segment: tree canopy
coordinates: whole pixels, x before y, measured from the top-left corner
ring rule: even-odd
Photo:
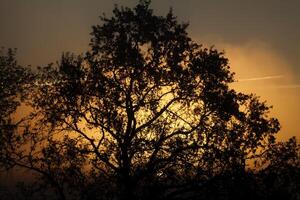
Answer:
[[[15,121],[17,120],[12,119],[12,115],[24,99],[26,95],[26,92],[29,87],[29,84],[33,77],[29,70],[18,65],[15,57],[16,49],[9,49],[1,48],[0,53],[0,105],[1,109],[0,112],[0,154],[1,160],[5,155],[4,146],[11,145],[9,144],[14,137],[13,133],[17,127],[23,120]],[[0,162],[0,167],[2,164]]]
[[[286,143],[276,144],[274,135],[281,129],[278,120],[268,115],[270,107],[253,94],[239,93],[230,87],[230,83],[235,81],[224,53],[212,48],[205,48],[192,40],[187,33],[187,24],[178,22],[171,9],[166,16],[158,16],[154,14],[149,1],[142,1],[134,8],[115,7],[112,17],[101,17],[101,24],[92,27],[90,49],[85,54],[78,56],[68,53],[64,53],[57,65],[51,64],[38,70],[31,91],[26,97],[33,110],[30,116],[30,127],[13,133],[15,148],[3,148],[0,161],[8,168],[20,167],[32,170],[35,178],[32,187],[37,191],[43,190],[47,193],[53,193],[53,198],[68,199],[208,199],[237,199],[242,197],[237,192],[231,193],[234,187],[240,187],[242,191],[255,191],[258,177],[280,170],[281,163],[285,163],[299,174],[299,148],[294,139]],[[256,173],[252,170],[254,161],[262,170]],[[257,191],[257,198],[269,197]],[[14,94],[14,85],[6,90]],[[290,151],[292,153],[285,159],[284,154]],[[1,105],[7,101],[1,99]],[[212,194],[213,189],[218,192]]]

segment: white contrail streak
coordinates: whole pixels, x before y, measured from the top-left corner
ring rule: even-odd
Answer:
[[[289,89],[293,89],[300,88],[300,84],[293,84],[289,85],[282,85],[275,87],[278,88]]]
[[[274,76],[271,76],[257,77],[252,78],[238,79],[238,82],[251,81],[259,81],[263,80],[278,79],[283,78],[283,75],[278,75]]]

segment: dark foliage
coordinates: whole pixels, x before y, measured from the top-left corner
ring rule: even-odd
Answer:
[[[229,87],[234,80],[234,74],[229,70],[228,61],[224,54],[213,48],[204,48],[193,41],[186,32],[187,24],[180,24],[171,11],[164,17],[154,15],[147,1],[141,1],[134,9],[115,7],[112,18],[101,17],[102,24],[93,27],[90,49],[84,56],[75,56],[65,52],[57,66],[52,64],[39,69],[32,89],[28,97],[33,110],[30,120],[31,126],[22,131],[13,132],[10,144],[19,148],[3,148],[6,157],[0,161],[8,168],[21,167],[33,172],[31,187],[23,186],[23,195],[39,199],[45,194],[47,198],[68,199],[271,199],[277,198],[296,199],[299,194],[299,147],[294,138],[285,143],[275,143],[275,136],[280,127],[278,120],[268,116],[269,107],[255,96],[239,93]],[[16,94],[14,86],[6,91]],[[12,102],[12,111],[16,104]]]
[[[8,149],[13,150],[19,148],[16,145],[20,139],[16,134],[18,127],[26,127],[25,123],[25,119],[16,119],[13,115],[24,100],[30,87],[34,77],[29,70],[18,65],[15,57],[16,49],[6,49],[2,47],[0,50],[0,174],[3,169],[7,170],[11,167],[8,166],[6,161],[10,155],[8,155],[14,151],[8,151]],[[0,181],[0,199],[6,198],[10,199],[11,195],[7,192],[5,187]]]
[[[15,57],[16,49],[7,49],[1,48],[0,53],[0,116],[0,150],[1,160],[5,155],[4,146],[10,145],[13,145],[14,141],[13,132],[16,130],[17,126],[21,124],[23,120],[16,121],[12,119],[12,115],[16,110],[17,108],[25,98],[27,92],[30,86],[30,82],[33,80],[33,76],[28,69],[22,67],[17,64]],[[0,165],[1,166],[2,161]]]

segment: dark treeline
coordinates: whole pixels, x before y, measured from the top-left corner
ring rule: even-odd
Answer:
[[[1,50],[0,61],[0,167],[2,174],[10,170],[22,169],[29,179],[17,184],[13,191],[0,187],[1,199],[52,199],[69,200],[150,199],[197,199],[210,200],[258,199],[265,200],[284,199],[295,200],[300,198],[300,172],[299,145],[294,137],[285,142],[276,142],[276,133],[281,129],[278,120],[268,115],[270,107],[253,94],[245,94],[237,92],[229,87],[234,80],[234,74],[230,70],[227,59],[223,53],[213,48],[205,48],[193,41],[186,31],[188,24],[178,22],[171,9],[167,16],[156,16],[150,8],[150,2],[143,0],[134,8],[121,7],[116,6],[111,17],[101,17],[101,24],[92,27],[90,49],[82,55],[76,56],[70,53],[64,53],[57,64],[50,64],[33,71],[18,65],[15,58],[15,49]],[[15,118],[18,108],[27,109],[29,114],[22,113],[22,117]]]

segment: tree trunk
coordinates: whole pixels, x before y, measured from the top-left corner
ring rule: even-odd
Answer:
[[[136,185],[132,179],[129,174],[125,175],[125,177],[123,173],[123,176],[120,177],[119,182],[120,195],[119,199],[122,200],[137,200],[136,192],[135,191]]]

